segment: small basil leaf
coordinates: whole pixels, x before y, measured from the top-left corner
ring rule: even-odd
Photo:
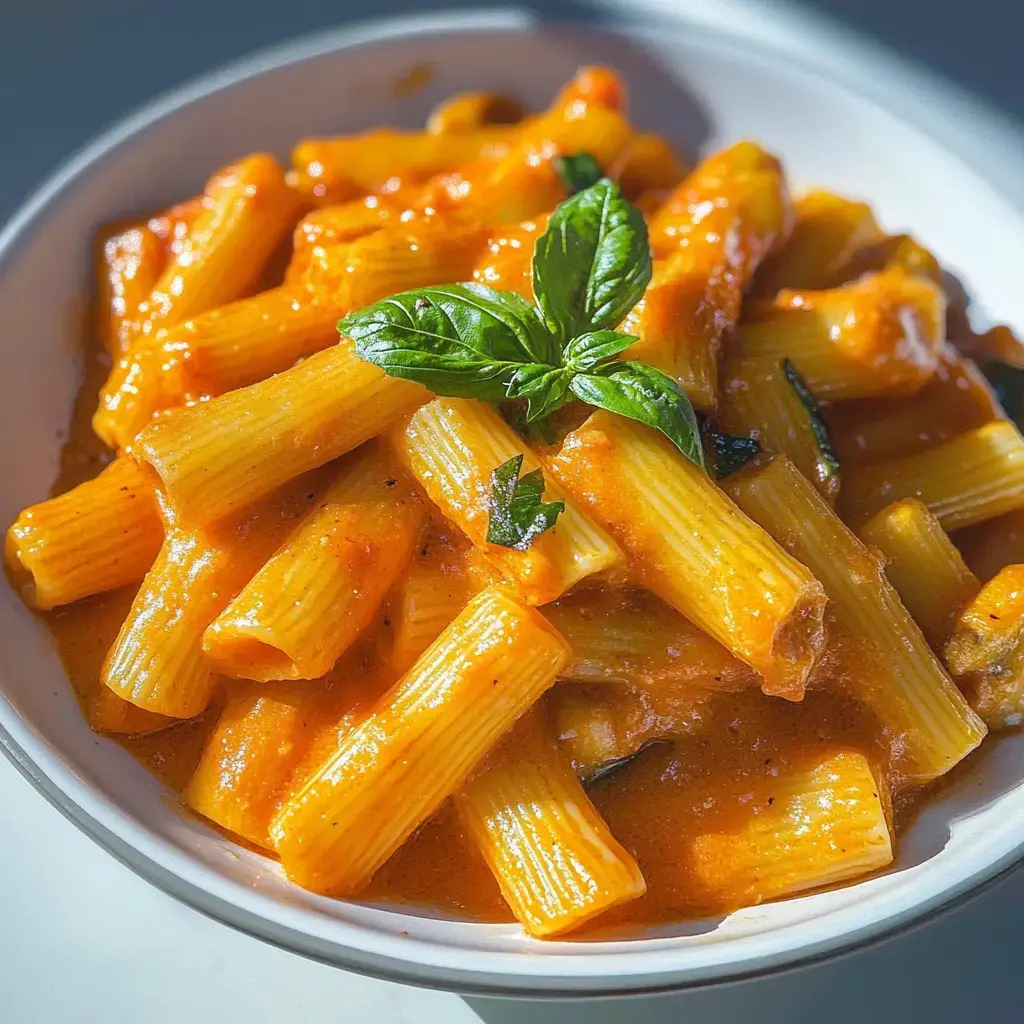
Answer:
[[[821,468],[821,481],[826,481],[834,477],[840,470],[840,463],[829,434],[828,428],[817,401],[805,381],[788,358],[783,360],[782,367],[788,382],[806,411],[819,453]]]
[[[980,363],[980,367],[992,386],[1001,405],[1009,418],[1020,427],[1024,421],[1024,370],[998,360],[987,360]]]
[[[549,415],[566,402],[569,392],[569,386],[573,373],[570,369],[563,367],[554,367],[538,364],[530,364],[517,371],[506,392],[508,399],[524,398],[528,404],[524,422],[529,423]]]
[[[706,416],[699,415],[698,418],[706,455],[710,451],[716,479],[722,480],[738,471],[751,459],[762,452],[760,442],[752,436],[739,436],[717,431]]]
[[[560,204],[549,219],[547,229],[534,246],[532,273],[534,295],[548,329],[564,350],[569,340],[584,333],[615,328],[642,296],[651,276],[651,256],[646,225],[640,210],[624,199],[612,181],[604,179]]]
[[[535,537],[554,526],[558,516],[564,509],[565,501],[543,502],[542,497],[544,486],[543,473],[538,469],[519,479],[524,456],[520,453],[491,472],[491,498],[488,530],[486,538],[488,542],[521,551],[527,550]]]
[[[596,368],[593,372],[574,375],[570,386],[573,394],[588,404],[622,415],[655,428],[665,434],[688,459],[703,469],[705,464],[695,412],[687,396],[673,379],[646,364],[623,361],[616,361]]]
[[[582,152],[573,155],[555,156],[554,165],[570,196],[596,184],[605,175],[599,163],[590,153]]]
[[[585,371],[618,355],[640,339],[635,336],[608,330],[587,333],[573,338],[564,350],[564,361],[576,371]]]
[[[347,315],[338,323],[339,331],[353,339],[358,356],[383,368],[389,375],[416,381],[438,394],[495,401],[504,399],[507,387],[523,363],[542,364],[559,361],[557,349],[534,310],[520,295],[475,284],[452,284],[403,292]]]

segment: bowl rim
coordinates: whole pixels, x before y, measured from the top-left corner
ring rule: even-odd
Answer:
[[[161,840],[145,841],[139,825],[108,798],[95,794],[20,717],[0,689],[0,750],[43,797],[85,834],[140,877],[199,912],[261,940],[318,961],[383,979],[475,995],[570,997],[620,996],[698,988],[786,971],[844,955],[922,925],[992,887],[1024,857],[1024,830],[1011,846],[934,894],[847,927],[844,913],[841,925],[809,942],[791,941],[781,949],[749,952],[743,957],[688,968],[673,962],[668,950],[635,952],[658,962],[632,965],[629,951],[603,951],[598,943],[586,954],[554,957],[478,951],[465,956],[486,961],[486,966],[465,966],[451,958],[436,958],[443,945],[398,934],[376,935],[364,925],[334,920],[335,930],[349,933],[324,939],[281,918],[308,918],[308,911],[266,913],[280,904],[272,898],[242,891],[241,885],[221,883],[217,874]],[[222,90],[278,68],[359,45],[416,36],[530,28],[558,23],[516,8],[500,8],[402,16],[343,25],[269,47],[180,85],[114,123],[60,166],[26,199],[0,233],[0,275],[14,261],[20,248],[65,189],[125,143],[178,110]],[[702,46],[792,64],[794,56],[761,40],[718,30],[678,14],[662,20],[675,34],[684,30]],[[817,62],[804,62],[803,70],[826,77],[879,107],[877,92],[846,76],[832,76]],[[906,94],[896,115],[926,135],[935,136],[919,115],[936,101],[921,103],[917,118],[908,112]],[[627,20],[610,10],[586,27],[629,32]],[[988,126],[1009,149],[1016,147],[1011,124],[992,117]],[[991,188],[991,178],[945,138],[938,144],[969,165],[974,175]],[[919,86],[925,77],[908,69],[903,74]]]

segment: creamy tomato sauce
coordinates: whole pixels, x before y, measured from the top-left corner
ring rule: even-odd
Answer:
[[[889,765],[898,737],[888,736],[863,708],[835,693],[827,661],[802,702],[792,703],[751,690],[713,695],[694,717],[698,723],[682,739],[652,743],[616,774],[590,785],[588,791],[616,837],[637,859],[648,884],[647,895],[609,911],[573,937],[620,936],[631,928],[732,911],[745,902],[739,895],[730,898],[721,885],[708,885],[706,866],[697,871],[685,839],[703,833],[730,834],[749,816],[751,806],[769,806],[779,776],[840,750],[860,750],[883,769],[894,794],[897,830],[903,826],[922,795],[905,787]],[[514,920],[484,860],[462,830],[453,809],[446,803],[379,871],[361,898],[411,906],[479,921],[506,922]],[[86,714],[105,696],[99,678],[101,665],[131,604],[135,588],[127,588],[68,605],[41,616],[51,630],[70,681]],[[222,697],[199,717],[147,734],[110,736],[178,794],[194,772],[223,704]],[[54,490],[56,494],[95,474],[110,456],[89,429],[89,413],[106,370],[103,357],[90,347],[85,376]],[[248,513],[224,528],[249,531],[254,569],[319,494],[324,474],[312,473],[256,513]],[[385,608],[354,656],[346,655],[338,669],[309,687],[360,686],[371,697],[389,685],[377,669],[377,652],[387,646],[390,622]],[[458,533],[439,523],[425,538],[421,556],[435,557],[450,572],[458,571]],[[304,768],[330,748],[337,723],[320,722],[321,742],[314,743]],[[468,572],[483,571],[470,558]]]

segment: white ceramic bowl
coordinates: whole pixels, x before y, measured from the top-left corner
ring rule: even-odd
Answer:
[[[494,13],[421,19],[339,31],[275,51],[184,89],[116,127],[57,174],[28,204],[0,238],[0,525],[48,492],[78,379],[73,323],[89,287],[89,249],[93,228],[107,219],[193,194],[211,169],[254,148],[286,153],[300,135],[362,129],[380,123],[420,124],[434,101],[463,88],[510,91],[539,107],[580,63],[603,62],[618,66],[630,82],[635,119],[692,149],[753,135],[783,156],[797,184],[826,183],[848,194],[868,196],[890,228],[912,227],[993,314],[1024,326],[1024,292],[1017,280],[1024,261],[1024,228],[1018,216],[967,163],[927,134],[928,105],[916,105],[918,124],[897,118],[872,101],[783,55],[690,27],[539,28],[521,13]],[[536,943],[511,926],[478,925],[315,896],[288,884],[274,864],[234,845],[176,810],[169,796],[119,746],[91,734],[78,712],[47,634],[5,584],[0,584],[0,739],[9,755],[47,798],[118,858],[163,889],[211,916],[279,945],[328,962],[397,980],[479,993],[598,994],[674,988],[751,975],[848,949],[920,919],[988,881],[1019,859],[1024,843],[1024,742],[1015,737],[999,741],[922,813],[900,844],[899,860],[889,873],[855,886],[649,933],[629,941]],[[399,100],[392,86],[415,62],[430,65],[428,85]],[[905,109],[920,81],[905,77],[898,100]]]

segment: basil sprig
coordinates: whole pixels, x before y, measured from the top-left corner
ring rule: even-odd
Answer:
[[[565,501],[544,502],[542,498],[544,483],[542,471],[539,469],[519,478],[524,456],[519,454],[494,469],[491,475],[491,497],[489,523],[486,538],[488,542],[521,551],[528,549],[534,538],[552,527],[565,507]]]
[[[598,161],[589,153],[582,152],[577,154],[556,156],[553,162],[556,170],[564,183],[569,195],[573,195],[595,184],[604,177],[604,173]]]
[[[398,294],[352,313],[341,320],[338,329],[354,341],[356,354],[392,375],[421,383],[436,394],[498,402],[526,400],[526,423],[542,420],[573,398],[647,424],[667,435],[685,456],[703,468],[704,460],[694,411],[684,391],[670,377],[644,364],[616,359],[637,339],[614,330],[643,294],[651,276],[651,256],[646,226],[641,212],[622,197],[615,183],[605,177],[562,202],[550,217],[547,229],[534,246],[532,273],[535,305],[516,294],[468,282],[417,289]]]

